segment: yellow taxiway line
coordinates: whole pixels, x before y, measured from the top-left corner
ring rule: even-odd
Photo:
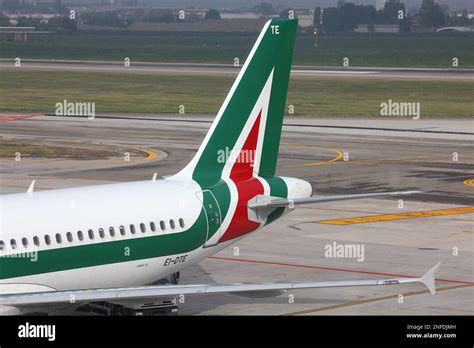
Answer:
[[[366,223],[380,222],[397,220],[417,218],[426,217],[441,216],[474,213],[474,206],[468,206],[466,207],[453,208],[449,209],[435,210],[412,212],[393,214],[376,215],[372,216],[367,216],[348,218],[338,219],[324,220],[314,221],[314,223],[322,224],[337,225],[348,225]]]
[[[145,154],[147,156],[134,160],[130,160],[131,162],[139,160],[150,160],[156,157],[157,155],[156,153],[150,150],[145,149],[137,147],[126,145],[109,143],[105,143],[101,142],[99,143],[91,141],[85,141],[78,140],[74,141],[70,141],[74,143],[79,143],[95,145],[112,147],[119,148],[128,149],[136,152],[140,152]]]
[[[347,303],[339,304],[317,308],[288,313],[283,315],[294,316],[301,315],[319,312],[346,307],[350,307],[356,305],[375,302],[387,300],[392,299],[397,299],[399,295],[392,295],[380,297],[376,297],[363,300],[353,301]],[[437,293],[438,292],[474,286],[471,284],[464,284],[460,285],[457,285],[440,288],[437,289]],[[429,293],[429,290],[421,290],[423,291],[410,292],[402,295],[405,297],[412,296]]]
[[[470,178],[472,179],[465,180],[464,183],[466,185],[470,186],[474,188],[474,178]]]
[[[158,155],[154,152],[146,149],[129,146],[121,145],[108,144],[106,145],[112,146],[116,146],[116,147],[129,149],[134,151],[143,153],[147,155],[148,156],[140,158],[137,160],[150,160],[156,157]]]
[[[282,145],[290,147],[312,147],[330,151],[336,154],[336,157],[333,158],[329,160],[306,163],[297,165],[292,165],[285,166],[283,167],[287,168],[306,167],[311,166],[323,165],[328,164],[332,164],[338,161],[343,158],[344,154],[340,151],[336,149],[310,145],[296,144],[282,144]]]

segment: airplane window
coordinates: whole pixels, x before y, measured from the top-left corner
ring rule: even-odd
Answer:
[[[169,222],[170,222],[170,227],[173,229],[175,229],[175,224],[174,220],[171,219]]]
[[[150,222],[150,227],[153,232],[157,231],[156,230],[156,226],[154,222]]]
[[[60,234],[58,234],[60,233],[56,234],[56,241],[59,245],[62,241],[62,238]]]
[[[181,228],[184,228],[185,226],[183,218],[180,218],[179,220],[179,224]]]
[[[26,238],[22,238],[22,245],[26,248],[28,245],[28,239]]]
[[[10,242],[12,249],[16,249],[17,246],[16,241],[15,239],[11,239]]]
[[[73,242],[73,237],[71,232],[67,232],[66,236],[68,241],[69,242]]]
[[[109,232],[111,237],[114,237],[115,235],[115,231],[113,227],[109,227]]]
[[[78,231],[77,234],[79,242],[80,241],[84,240],[83,239],[83,235],[82,231]]]
[[[45,235],[44,238],[46,245],[50,245],[51,243],[51,239],[49,235]]]
[[[5,245],[4,241],[0,240],[0,251],[3,251],[5,249]]]
[[[132,224],[130,226],[130,232],[133,234],[137,233],[136,232],[135,226]]]
[[[105,237],[105,233],[103,228],[99,228],[98,230],[100,238],[104,238]]]
[[[145,233],[146,231],[146,227],[144,223],[142,223],[141,222],[140,227],[141,232]]]
[[[163,229],[163,232],[166,228],[165,222],[164,221],[160,221],[160,227],[162,231]]]
[[[88,232],[89,239],[93,240],[94,238],[94,233],[92,229],[89,229]]]
[[[35,246],[40,246],[40,241],[38,237],[36,236],[33,237],[33,242]]]
[[[120,225],[119,230],[121,235],[124,236],[126,233],[125,227],[122,225]]]

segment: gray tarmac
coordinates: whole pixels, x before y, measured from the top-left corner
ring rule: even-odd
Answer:
[[[473,122],[468,119],[400,119],[396,120],[357,118],[286,118],[283,130],[277,174],[302,178],[312,183],[315,194],[327,195],[399,190],[421,190],[421,194],[405,197],[403,202],[393,199],[370,199],[303,206],[262,230],[245,238],[214,256],[183,271],[181,277],[181,283],[299,280],[357,279],[397,276],[420,276],[439,261],[444,261],[437,276],[438,295],[432,296],[420,285],[302,290],[272,298],[247,298],[230,295],[208,296],[188,296],[180,307],[180,314],[269,314],[273,315],[420,314],[474,314],[474,179]],[[1,142],[57,145],[111,150],[116,155],[106,158],[68,159],[45,159],[26,154],[18,162],[12,158],[1,158],[0,193],[26,192],[31,180],[36,179],[36,190],[151,179],[154,173],[163,176],[175,173],[191,159],[210,125],[210,117],[167,115],[102,115],[93,120],[69,117],[41,116],[0,123]],[[324,250],[333,243],[364,245],[364,259],[328,257]],[[128,152],[131,161],[125,160]]]

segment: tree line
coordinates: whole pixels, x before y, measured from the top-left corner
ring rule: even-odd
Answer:
[[[374,6],[358,5],[348,2],[340,1],[338,7],[330,7],[323,9],[317,7],[314,12],[314,26],[328,33],[351,32],[362,24],[369,25],[369,30],[378,24],[390,24],[399,25],[400,31],[405,32],[411,31],[413,16],[418,16],[417,22],[421,26],[432,30],[445,26],[465,26],[474,25],[474,18],[469,20],[467,11],[462,12],[458,15],[452,16],[446,14],[435,0],[423,0],[418,13],[408,13],[404,3],[400,0],[388,0],[383,9],[377,11]],[[125,16],[116,11],[82,13],[78,18],[81,23],[92,25],[118,27],[125,28],[136,21],[155,22],[183,22],[176,10],[156,10],[146,11],[142,9],[137,9],[134,14]],[[46,23],[38,19],[31,18],[26,15],[18,20],[17,26],[33,26],[43,30],[54,30],[70,32],[76,32],[76,21],[67,19],[67,14],[69,10],[64,4],[62,0],[56,0],[50,4],[38,3],[46,13],[53,13],[65,15],[64,18],[52,18]],[[278,14],[270,3],[262,2],[249,10],[263,17],[272,17]],[[2,10],[13,11],[22,9],[33,10],[32,5],[19,0],[4,0]],[[220,12],[215,9],[209,9],[206,14],[204,20],[220,19]],[[9,18],[0,12],[0,26],[10,26]],[[288,17],[290,9],[288,8],[279,13],[279,17]],[[185,21],[198,21],[203,19],[192,16]]]
[[[352,32],[358,25],[365,24],[370,27],[377,24],[390,24],[399,25],[401,32],[407,32],[411,31],[412,18],[418,15],[418,21],[420,26],[429,30],[433,30],[445,26],[463,26],[474,25],[474,19],[469,19],[467,11],[463,11],[459,16],[450,16],[443,11],[439,4],[432,0],[423,0],[418,13],[408,13],[404,3],[399,0],[390,0],[385,3],[384,8],[378,11],[372,6],[356,5],[352,3],[344,3],[337,7],[330,7],[323,10],[316,8],[314,14],[314,26],[320,28],[325,32],[331,33],[340,32]]]

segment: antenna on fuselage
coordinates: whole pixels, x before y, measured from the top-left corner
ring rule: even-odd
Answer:
[[[155,182],[157,178],[157,173],[154,173],[153,177],[152,178],[152,182]]]
[[[33,193],[35,182],[37,180],[33,180],[30,185],[27,191],[28,196],[29,195],[32,195]]]

